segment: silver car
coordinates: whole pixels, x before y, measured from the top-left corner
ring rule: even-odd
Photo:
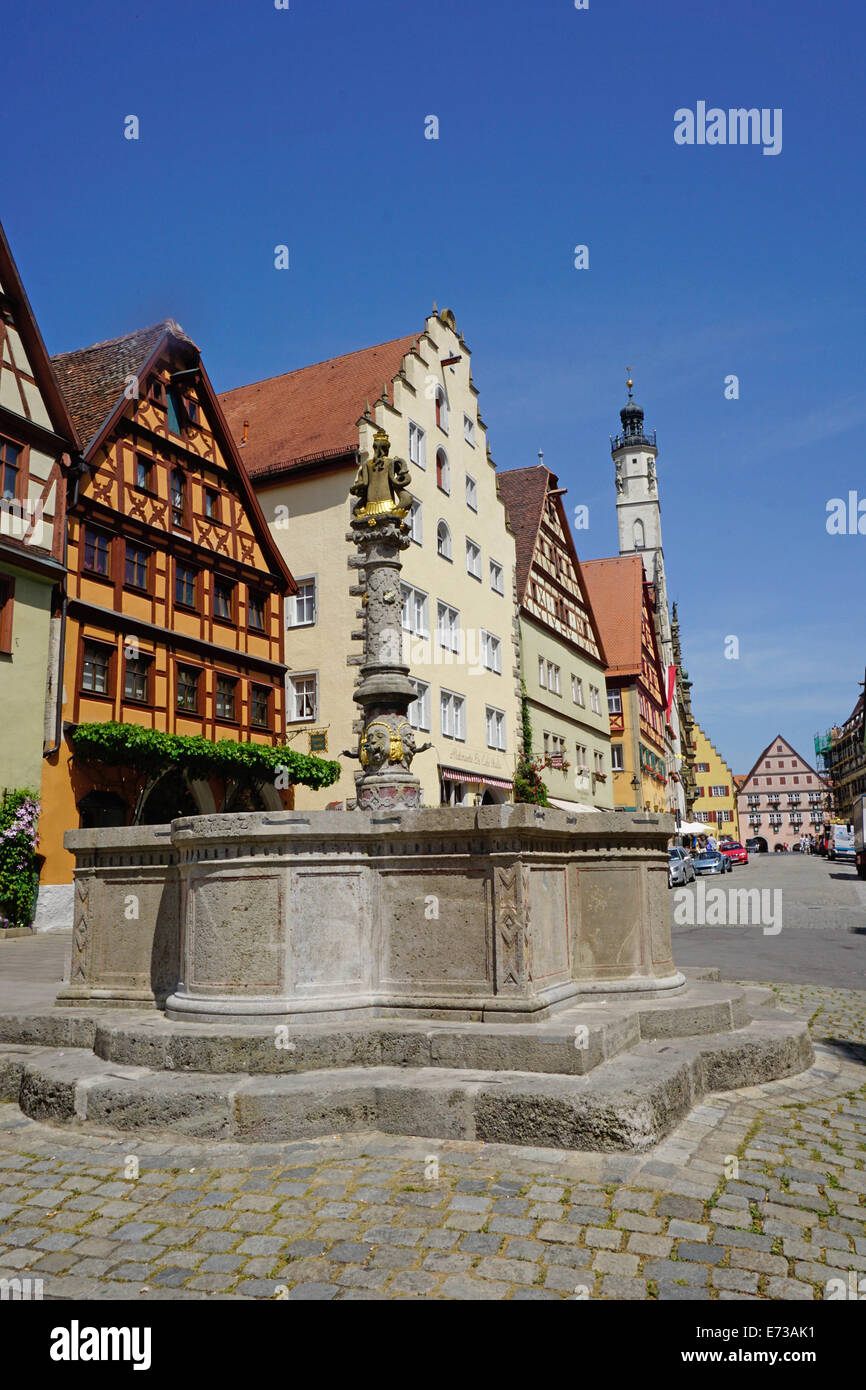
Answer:
[[[705,850],[695,856],[694,863],[695,872],[701,875],[722,874],[726,872],[731,872],[732,868],[729,858],[716,850]]]
[[[669,859],[668,882],[669,888],[695,881],[696,876],[694,863],[689,855],[680,847],[674,847],[669,850]]]

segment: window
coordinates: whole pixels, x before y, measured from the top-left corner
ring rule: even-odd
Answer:
[[[288,677],[289,709],[287,716],[289,720],[314,720],[317,716],[317,676],[311,673]]]
[[[217,718],[233,721],[235,720],[235,703],[237,680],[228,677],[218,676],[216,681],[215,712]]]
[[[14,578],[10,576],[0,576],[0,651],[9,655],[12,651],[13,621],[15,582]]]
[[[636,520],[633,526],[633,545],[635,550],[643,549],[645,545],[645,536],[643,522],[640,520]]]
[[[451,534],[446,522],[442,519],[437,526],[437,553],[440,557],[452,561],[452,555]]]
[[[449,422],[448,415],[448,405],[445,393],[442,387],[437,387],[435,397],[435,417],[437,426],[447,435]]]
[[[505,713],[492,707],[486,707],[486,722],[487,746],[504,752],[506,748],[505,727]]]
[[[137,455],[136,460],[136,487],[141,490],[150,491],[151,487],[152,465],[150,461]]]
[[[103,695],[110,693],[110,668],[112,649],[101,644],[85,642],[83,655],[82,690]]]
[[[297,627],[314,625],[317,620],[317,607],[316,578],[298,579],[298,591],[296,595],[290,598],[287,603],[287,626],[292,627]]]
[[[696,771],[702,773],[708,773],[710,769],[709,763],[703,762],[699,763],[696,763],[695,768]]]
[[[451,738],[461,741],[465,740],[465,698],[450,691],[442,690],[440,694],[440,708],[441,730],[442,736]]]
[[[229,622],[234,622],[234,585],[228,581],[216,578],[214,586],[214,615],[217,620]]]
[[[177,605],[192,608],[196,607],[196,588],[197,570],[184,563],[176,562],[175,601]]]
[[[501,595],[504,595],[504,573],[502,565],[491,559],[489,563],[490,571],[490,584],[493,591]]]
[[[482,648],[482,661],[485,668],[501,675],[502,667],[501,642],[499,638],[483,629],[481,634]]]
[[[409,458],[411,463],[422,469],[426,469],[426,435],[424,430],[413,422],[409,421]]]
[[[599,688],[590,684],[589,688],[590,696],[590,707],[593,712],[599,713],[601,712],[600,703],[600,693]]]
[[[407,715],[409,722],[414,729],[429,731],[430,727],[430,685],[410,677],[410,683],[415,691],[415,698],[408,708]]]
[[[157,378],[151,380],[149,392],[151,400],[156,404],[164,408],[166,405],[166,391],[165,384]]]
[[[220,517],[220,496],[219,492],[211,488],[205,488],[204,493],[205,516],[211,520],[219,521]]]
[[[547,689],[552,693],[561,694],[561,671],[559,666],[549,661],[548,660],[546,673],[547,683]]]
[[[248,624],[250,628],[261,631],[265,630],[266,604],[265,595],[260,591],[250,589],[248,593]]]
[[[620,714],[622,711],[621,690],[617,689],[611,689],[607,691],[608,710],[609,714]]]
[[[177,398],[173,389],[169,387],[166,392],[166,421],[169,432],[177,435],[181,435],[181,428],[177,405]]]
[[[543,733],[543,751],[545,755],[557,758],[561,761],[565,752],[565,739],[561,736],[545,730]]]
[[[144,654],[137,657],[127,657],[125,663],[124,688],[124,699],[143,703],[149,703],[149,677],[152,658]]]
[[[466,543],[466,565],[468,573],[480,581],[481,579],[481,548],[473,541],[467,538]]]
[[[200,670],[179,665],[177,675],[177,708],[182,711],[198,713],[199,707],[199,686]]]
[[[189,397],[184,397],[183,402],[188,424],[193,426],[197,426],[199,422],[199,407],[197,401]]]
[[[450,494],[450,465],[446,454],[443,449],[438,449],[436,455],[436,477],[437,485],[445,494]]]
[[[585,701],[583,683],[582,679],[572,675],[572,701],[581,707],[585,707]]]
[[[250,719],[253,726],[261,728],[270,728],[271,722],[271,688],[253,684],[251,688],[250,705]]]
[[[576,742],[575,748],[576,750],[576,775],[583,777],[588,773],[587,750],[586,746]]]
[[[464,439],[467,444],[474,448],[475,446],[475,422],[468,416],[464,413],[463,419],[464,425]]]
[[[424,592],[401,583],[402,613],[401,618],[403,630],[418,636],[429,637],[428,596]]]
[[[611,763],[613,771],[620,771],[624,770],[624,752],[622,744],[611,744]]]
[[[478,511],[477,481],[468,474],[466,476],[466,503],[469,508],[476,512]]]
[[[110,545],[108,537],[87,527],[84,533],[84,569],[88,571],[109,578],[109,549]]]
[[[185,514],[186,479],[180,470],[174,469],[171,475],[171,489],[172,519],[174,526],[186,529]]]
[[[132,542],[127,542],[125,558],[125,586],[146,590],[148,585],[148,551]]]
[[[423,527],[422,504],[418,499],[414,499],[411,504],[407,521],[409,531],[410,539],[420,546],[423,542]]]
[[[729,787],[726,785],[714,785],[709,787],[709,793],[710,797],[727,797],[729,793]]]
[[[594,761],[594,773],[603,775],[605,770],[604,765],[604,756],[602,752],[598,751],[594,751],[593,757]]]
[[[459,611],[440,601],[437,605],[437,627],[439,646],[456,653],[460,651],[460,628]]]

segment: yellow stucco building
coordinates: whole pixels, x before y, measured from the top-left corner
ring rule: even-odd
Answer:
[[[737,790],[732,772],[701,726],[696,723],[694,727],[696,793],[693,809],[693,820],[703,822],[717,835],[729,835],[740,841],[740,834],[737,801]]]
[[[290,555],[299,594],[286,607],[287,735],[296,749],[336,757],[356,748],[359,711],[352,698],[362,654],[363,586],[349,563],[355,550],[347,533],[354,498],[348,492],[360,460],[370,457],[377,427],[388,433],[391,454],[409,462],[414,503],[408,522],[411,540],[403,555],[401,602],[404,656],[418,695],[408,714],[419,733],[418,742],[434,745],[412,763],[427,805],[509,800],[520,737],[519,648],[514,595],[515,549],[472,378],[469,349],[449,309],[429,315],[422,332],[224,393],[220,399],[273,535],[285,556]],[[355,762],[345,758],[342,780],[325,793],[296,788],[296,807],[304,809],[353,798]]]

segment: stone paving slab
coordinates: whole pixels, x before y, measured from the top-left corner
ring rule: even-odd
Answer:
[[[207,1143],[93,1133],[35,1123],[10,1104],[0,1106],[0,1278],[40,1278],[47,1299],[241,1299],[340,1300],[360,1297],[483,1300],[519,1299],[812,1300],[825,1296],[827,1280],[866,1277],[866,993],[799,985],[775,987],[780,1005],[809,1011],[816,1065],[795,1078],[708,1097],[656,1148],[642,1155],[585,1153],[363,1133],[282,1144]]]

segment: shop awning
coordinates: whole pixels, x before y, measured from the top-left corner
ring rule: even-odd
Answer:
[[[596,813],[608,809],[597,807],[589,806],[582,803],[567,801],[548,796],[549,804],[555,808],[570,812],[587,813]]]
[[[459,769],[439,766],[440,776],[447,781],[488,786],[511,791],[513,783],[509,780],[473,773]]]

